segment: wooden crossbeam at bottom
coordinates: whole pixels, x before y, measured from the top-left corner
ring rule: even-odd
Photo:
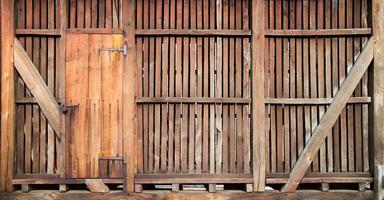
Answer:
[[[333,131],[330,131],[342,111],[346,105],[348,100],[354,91],[357,85],[364,74],[368,68],[373,58],[373,39],[371,38],[366,44],[363,49],[360,55],[355,64],[351,69],[329,107],[316,128],[313,133],[312,136],[305,147],[291,172],[290,176],[287,182],[283,187],[281,191],[284,192],[294,192],[299,184],[302,180],[308,168],[311,164],[314,157],[323,143],[326,138]]]

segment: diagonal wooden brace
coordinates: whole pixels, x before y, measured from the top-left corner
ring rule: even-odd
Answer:
[[[36,100],[41,109],[46,117],[49,123],[55,131],[57,137],[60,141],[61,129],[61,115],[60,108],[54,97],[45,83],[37,69],[22,46],[19,41],[15,37],[14,44],[14,64],[16,69]]]
[[[314,131],[311,137],[294,166],[290,174],[288,181],[281,190],[283,192],[294,192],[311,164],[314,157],[319,150],[320,147],[326,138],[328,136],[332,133],[331,129],[338,118],[340,114],[346,105],[348,100],[352,94],[364,74],[368,68],[373,58],[373,40],[371,37],[364,47],[360,55],[355,64],[350,71],[347,76],[333,100],[330,106],[322,118],[320,122]]]

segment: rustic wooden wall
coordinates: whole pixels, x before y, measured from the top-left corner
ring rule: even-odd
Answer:
[[[18,37],[48,86],[59,102],[64,102],[62,91],[63,85],[62,37],[67,38],[65,34],[93,33],[120,34],[129,26],[131,40],[135,35],[136,62],[125,64],[137,72],[136,95],[137,108],[136,112],[137,148],[137,174],[172,173],[235,173],[252,174],[252,165],[257,165],[257,160],[252,164],[252,136],[258,136],[252,130],[252,106],[252,96],[258,92],[253,90],[261,87],[257,81],[252,82],[253,78],[264,76],[265,106],[265,154],[267,183],[283,183],[305,145],[342,83],[371,33],[368,25],[370,13],[368,0],[306,0],[286,1],[272,0],[264,1],[264,27],[255,28],[259,37],[265,36],[266,44],[262,46],[263,39],[252,46],[250,41],[257,38],[251,30],[256,23],[252,23],[252,4],[250,0],[213,0],[163,1],[135,0],[136,7],[130,2],[128,9],[136,10],[134,27],[123,17],[132,14],[122,11],[126,2],[119,0],[71,0],[66,3],[66,17],[60,18],[60,0],[19,0],[16,5]],[[339,176],[371,177],[370,153],[369,106],[371,99],[368,90],[369,75],[365,74],[333,129],[333,136],[328,138],[315,158],[308,177]],[[18,75],[15,82],[16,102],[16,174],[21,177],[26,174],[57,174],[57,146],[52,129],[35,101]],[[251,67],[255,62],[258,67],[264,65],[264,69],[256,72]],[[263,51],[265,59],[255,60],[259,56],[258,51]],[[135,154],[131,144],[128,152]],[[128,140],[136,142],[136,137]],[[79,177],[75,173],[70,177]],[[62,21],[67,22],[64,28]]]
[[[266,108],[267,129],[266,136],[267,173],[289,173],[299,155],[330,103],[323,100],[334,96],[353,65],[367,39],[365,35],[348,35],[340,33],[330,36],[331,30],[335,31],[346,28],[357,29],[368,27],[368,0],[329,1],[315,0],[317,1],[266,1],[266,28],[270,30],[268,38],[268,46],[266,58],[265,83],[267,103]],[[356,89],[351,99],[334,126],[332,137],[328,137],[313,162],[310,172],[369,172],[371,168],[369,163],[370,153],[368,114],[368,108],[370,101],[368,90],[368,73],[366,73]],[[315,34],[311,36],[305,36],[284,34],[280,35],[272,30],[287,30],[297,29],[302,30],[328,29],[329,31],[321,36]],[[308,101],[301,101],[300,98],[307,98]]]
[[[17,148],[16,159],[17,167],[16,174],[19,175],[31,173],[38,174],[55,174],[57,169],[57,145],[55,141],[54,131],[47,121],[39,106],[33,98],[30,92],[23,82],[21,78],[17,76],[15,88],[16,96],[16,111],[17,115],[16,126],[16,140]],[[59,40],[56,36],[34,35],[20,35],[18,38],[40,73],[50,90],[55,96],[59,102],[64,102],[59,98],[60,76],[60,51]],[[39,1],[19,0],[16,5],[18,13],[16,28],[21,29],[50,29],[52,30],[60,27],[60,10],[59,1]]]
[[[137,31],[150,29],[154,32],[159,31],[176,30],[162,36],[157,35],[137,37],[137,58],[140,81],[140,93],[136,96],[141,97],[139,110],[140,126],[139,141],[143,143],[139,147],[139,173],[156,173],[160,172],[177,173],[250,173],[250,50],[249,35],[242,35],[210,36],[187,34],[180,36],[174,36],[178,31],[199,30],[236,30],[246,33],[249,29],[249,4],[248,0],[218,3],[214,1],[175,1],[167,2],[142,0],[137,2]],[[199,101],[206,98],[205,102]]]

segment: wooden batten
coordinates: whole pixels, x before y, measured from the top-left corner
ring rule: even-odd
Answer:
[[[0,57],[1,61],[0,64],[1,86],[0,92],[1,94],[1,118],[0,125],[1,129],[0,136],[0,192],[13,192],[13,187],[12,182],[14,169],[14,118],[15,113],[14,100],[14,61],[13,57],[14,27],[14,0],[1,0],[0,3],[1,18],[0,31],[0,53],[1,53]]]

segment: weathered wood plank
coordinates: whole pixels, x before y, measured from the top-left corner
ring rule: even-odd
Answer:
[[[126,187],[126,191],[130,192],[134,191],[134,175],[136,171],[136,154],[137,146],[136,135],[134,125],[133,127],[135,116],[135,109],[134,98],[135,84],[132,84],[132,80],[135,80],[136,74],[135,75],[136,61],[136,49],[134,33],[135,27],[135,5],[136,5],[134,0],[128,0],[123,2],[122,9],[124,14],[122,26],[126,33],[125,42],[127,46],[127,55],[124,61],[123,72],[123,111],[122,117],[123,125],[124,141],[126,149],[124,149],[127,158],[126,177],[127,182]]]
[[[33,95],[37,101],[44,114],[47,118],[49,123],[56,132],[57,136],[60,138],[61,115],[59,106],[52,94],[29,57],[18,40],[16,38],[14,41],[14,46],[15,50],[14,53],[15,67],[21,76]]]
[[[12,181],[13,177],[14,153],[14,119],[15,115],[14,98],[14,59],[13,55],[14,47],[14,0],[2,0],[0,3],[1,18],[0,31],[1,44],[0,55],[1,59],[0,63],[1,79],[1,119],[0,124],[1,128],[0,137],[0,192],[12,192],[13,188]]]
[[[254,191],[265,191],[265,149],[264,145],[265,143],[264,136],[265,132],[264,127],[265,126],[264,119],[265,115],[264,114],[265,110],[264,99],[264,52],[264,8],[264,0],[253,0],[252,3],[252,50],[252,86],[253,90],[252,99],[253,103],[252,110],[252,130],[253,134],[252,140],[253,150],[252,159],[253,165]]]
[[[371,38],[364,48],[360,56],[344,81],[341,86],[332,103],[323,117],[320,122],[318,126],[314,131],[312,135],[305,148],[301,154],[292,171],[289,179],[286,185],[282,189],[283,192],[290,192],[294,191],[300,182],[311,163],[313,158],[318,151],[325,138],[328,136],[333,125],[339,116],[340,112],[344,109],[348,99],[353,92],[356,86],[367,69],[369,65],[373,58],[373,42]]]

